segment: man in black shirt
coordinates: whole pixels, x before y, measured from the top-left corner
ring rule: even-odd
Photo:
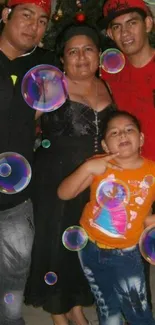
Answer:
[[[38,61],[39,50],[37,47],[46,29],[50,14],[50,0],[9,0],[8,6],[2,10],[2,20],[3,28],[0,37],[0,153],[11,152],[15,152],[24,156],[31,165],[33,158],[33,150],[35,131],[35,119],[37,116],[37,112],[28,106],[24,100],[21,93],[21,82],[25,74],[31,67],[36,65]],[[25,323],[21,315],[21,309],[25,284],[28,274],[30,263],[31,250],[34,236],[33,216],[32,205],[30,199],[30,183],[24,190],[18,193],[10,195],[6,194],[0,192],[0,325],[24,325]]]

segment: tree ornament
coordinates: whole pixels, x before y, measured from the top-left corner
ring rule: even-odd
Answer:
[[[75,17],[78,22],[84,22],[86,20],[86,16],[84,12],[80,10],[80,11],[76,13]]]
[[[54,21],[58,21],[60,18],[57,13],[55,14],[54,14],[52,18],[53,18]]]
[[[82,7],[81,1],[79,0],[77,0],[76,3],[77,7],[80,8]]]
[[[61,18],[63,15],[62,9],[60,7],[57,12],[57,15]]]

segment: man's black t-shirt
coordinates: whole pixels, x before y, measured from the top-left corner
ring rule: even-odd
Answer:
[[[21,84],[23,77],[27,71],[38,63],[42,54],[42,50],[36,49],[34,52],[28,55],[19,57],[11,61],[0,51],[0,153],[11,152],[9,151],[18,153],[22,155],[29,161],[30,165],[32,165],[33,157],[33,150],[35,131],[35,115],[36,111],[29,107],[24,100],[21,91]],[[27,187],[27,188],[20,192],[16,194],[11,195],[0,193],[0,211],[17,205],[24,201],[30,197],[31,182]]]

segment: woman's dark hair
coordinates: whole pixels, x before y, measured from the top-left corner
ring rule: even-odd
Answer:
[[[141,126],[140,122],[137,118],[137,117],[133,115],[126,111],[113,111],[112,113],[108,114],[108,115],[105,119],[103,125],[103,134],[102,132],[103,139],[105,139],[109,124],[112,120],[118,117],[126,117],[130,119],[136,127],[140,133],[141,131]]]
[[[58,35],[57,36],[56,41],[55,45],[56,43],[55,49],[57,54],[59,58],[63,57],[64,53],[64,48],[67,41],[71,38],[78,35],[85,35],[93,40],[94,43],[99,50],[100,50],[101,46],[101,35],[99,31],[96,26],[92,25],[94,26],[84,23],[73,23],[69,25]]]

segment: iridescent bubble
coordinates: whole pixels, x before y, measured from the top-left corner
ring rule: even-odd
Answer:
[[[139,241],[139,245],[140,251],[142,255],[146,260],[147,261],[151,264],[155,265],[155,224],[146,228],[143,232],[141,236]]]
[[[151,187],[153,184],[155,180],[155,179],[153,175],[147,175],[144,177],[144,181],[147,186],[148,184],[148,187]]]
[[[30,165],[28,161],[21,155],[15,152],[6,152],[1,154],[0,155],[0,165],[9,165],[11,170],[11,173],[6,177],[0,175],[0,192],[7,194],[15,194],[22,191],[22,190],[26,188],[29,183],[30,182],[32,173]]]
[[[62,239],[63,244],[65,247],[66,248],[71,251],[79,251],[85,247],[88,241],[88,236],[84,229],[82,227],[78,226],[71,226],[66,229],[63,234]]]
[[[4,302],[7,304],[12,304],[14,301],[14,295],[12,293],[8,293],[6,294],[5,294],[4,298]]]
[[[147,0],[143,1],[147,3],[145,4],[154,5],[155,5],[155,0]]]
[[[96,199],[101,208],[102,207],[103,207],[108,210],[116,209],[121,205],[127,204],[129,202],[130,192],[128,187],[125,183],[118,179],[114,179],[110,180],[111,179],[107,180],[103,180],[99,185],[96,192]]]
[[[0,166],[0,176],[4,177],[8,177],[11,173],[11,166],[9,164],[5,163],[1,163]]]
[[[23,79],[21,89],[23,97],[27,104],[34,109],[39,111],[48,112],[53,111],[57,109],[63,105],[66,100],[68,92],[67,87],[67,81],[64,73],[57,68],[51,65],[43,64],[34,67],[27,72]]]
[[[125,58],[122,52],[117,49],[113,48],[111,48],[106,50],[101,54],[100,59],[100,64],[103,70],[104,70],[109,73],[114,74],[119,72],[124,68],[125,62]]]
[[[51,144],[50,140],[46,139],[42,140],[42,147],[45,148],[49,148]]]
[[[51,285],[53,285],[57,282],[58,278],[55,272],[49,272],[47,273],[46,273],[44,277],[44,282],[45,280],[46,284]]]

